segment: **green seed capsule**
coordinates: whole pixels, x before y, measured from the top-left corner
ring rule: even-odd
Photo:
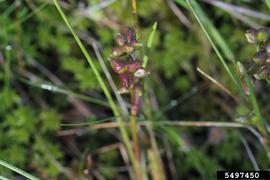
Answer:
[[[123,60],[118,59],[110,58],[110,63],[112,68],[116,73],[120,74],[125,72],[126,71],[125,62],[121,61]]]

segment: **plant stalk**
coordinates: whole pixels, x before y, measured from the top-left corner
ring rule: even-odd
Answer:
[[[120,113],[116,106],[110,93],[101,76],[90,56],[85,47],[82,43],[78,36],[75,32],[64,13],[57,0],[54,0],[54,3],[59,13],[69,29],[77,43],[84,55],[92,69],[104,93],[108,100],[115,117],[116,117],[117,122],[119,125],[120,132],[122,137],[131,161],[133,167],[135,171],[139,165],[135,159],[129,137],[122,118],[121,119]]]

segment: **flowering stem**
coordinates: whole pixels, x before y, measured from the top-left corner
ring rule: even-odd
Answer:
[[[56,7],[59,13],[66,24],[68,28],[72,34],[77,43],[85,57],[92,69],[104,93],[108,100],[112,110],[116,118],[117,122],[119,125],[120,132],[122,137],[128,153],[132,164],[135,170],[139,167],[139,165],[135,159],[132,149],[128,133],[124,125],[124,122],[118,109],[115,103],[114,102],[112,97],[110,93],[97,68],[91,57],[82,43],[78,36],[69,22],[65,14],[60,6],[58,2],[58,0],[54,0],[55,7]]]
[[[131,99],[132,103],[131,112],[130,122],[131,134],[133,142],[133,149],[135,157],[135,159],[137,162],[137,164],[141,164],[141,161],[140,156],[141,158],[140,152],[139,139],[137,125],[137,116],[139,108],[141,95],[140,94],[140,84],[135,84],[131,91]],[[142,171],[140,167],[139,166],[136,173],[137,179],[141,179],[142,177]]]

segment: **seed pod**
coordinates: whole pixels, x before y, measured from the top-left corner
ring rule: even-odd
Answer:
[[[244,81],[244,77],[243,77],[241,78],[240,79],[241,83],[244,91],[246,95],[250,95],[249,87],[248,86],[245,80]]]
[[[128,30],[127,35],[127,43],[131,45],[133,45],[137,43],[136,35],[135,30],[131,28],[131,29]]]
[[[241,84],[245,93],[245,94],[250,95],[249,89],[247,84],[244,78],[245,78],[245,72],[244,74],[245,68],[242,64],[243,63],[237,62],[237,73],[239,74],[240,78]]]
[[[111,57],[118,57],[124,54],[125,52],[124,48],[122,47],[114,47],[112,50],[112,52],[110,56]]]
[[[119,90],[119,94],[121,94],[128,93],[129,91],[129,87],[130,81],[129,83],[130,77],[129,73],[125,72],[126,73],[119,74],[119,78],[121,86],[121,88]]]
[[[268,56],[265,50],[260,50],[262,51],[258,51],[253,57],[254,58],[252,58],[255,63],[260,64],[265,64],[268,57]]]
[[[246,34],[245,35],[247,39],[248,42],[254,44],[262,43],[263,42],[267,40],[269,36],[269,32],[268,32],[269,30],[265,28],[261,28],[257,30],[255,29],[251,29],[247,30]]]
[[[127,70],[125,65],[125,61],[124,63],[123,61],[118,59],[110,58],[110,63],[112,68],[115,72],[119,74],[123,73]]]
[[[133,73],[136,71],[141,67],[142,63],[140,60],[129,60],[126,65],[128,70],[128,72]]]
[[[134,49],[134,47],[127,45],[123,45],[125,46],[118,47],[114,47],[110,56],[111,57],[118,57],[124,55],[126,52],[126,54],[130,54]]]
[[[121,34],[119,33],[116,37],[116,42],[118,46],[123,46],[126,42],[126,41],[125,37]]]

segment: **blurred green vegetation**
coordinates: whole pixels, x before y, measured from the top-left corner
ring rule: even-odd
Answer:
[[[121,179],[129,179],[129,175],[122,143],[118,129],[113,128],[103,129],[89,129],[75,125],[81,123],[98,124],[113,119],[111,109],[81,96],[88,96],[99,102],[107,103],[105,98],[91,68],[87,64],[81,51],[51,1],[31,0],[19,1],[0,1],[0,134],[0,159],[43,179],[64,179],[83,178],[84,174],[85,157],[88,151],[91,155],[90,172],[89,179]],[[153,1],[138,1],[137,11],[141,33],[141,39],[145,44],[154,22],[159,22],[148,64],[151,75],[144,80],[147,84],[147,91],[139,118],[140,122],[149,121],[156,122],[164,120],[182,121],[245,122],[256,121],[255,113],[250,110],[251,105],[246,105],[243,100],[237,102],[196,70],[198,67],[222,84],[238,98],[242,95],[220,62],[190,9],[181,6],[185,1],[176,4],[171,0],[157,0]],[[270,164],[265,149],[254,134],[245,129],[165,126],[157,124],[153,130],[167,179],[215,179],[217,170],[254,170],[253,165],[241,138],[245,139],[251,149],[260,168],[266,170]],[[133,27],[131,1],[125,0],[62,0],[61,4],[71,23],[85,45],[99,71],[103,74],[92,45],[95,42],[109,70],[108,57],[114,44],[114,36],[125,27]],[[251,26],[227,12],[204,1],[197,1],[231,50],[235,60],[243,63],[250,70],[252,66],[250,59],[257,49],[245,41],[245,31]],[[255,91],[263,117],[269,122],[270,115],[269,94],[269,84],[257,80]],[[223,3],[232,3],[239,7],[252,9],[258,13],[264,13],[270,18],[269,10],[262,1],[237,1],[227,0]],[[14,180],[19,175],[0,165],[0,175]],[[185,26],[171,10],[176,8],[181,11],[189,21],[190,26]],[[148,133],[143,127],[140,131],[141,145],[146,149],[151,146],[151,140],[143,139]],[[268,26],[270,21],[247,16],[247,22],[253,21],[262,26]],[[67,90],[62,95],[46,84]],[[223,53],[227,63],[232,66],[231,59]],[[123,96],[125,101],[129,102],[129,96]],[[110,71],[117,84],[115,74]],[[75,124],[68,127],[62,124]],[[169,4],[173,3],[173,9]],[[146,162],[148,157],[144,157]]]

